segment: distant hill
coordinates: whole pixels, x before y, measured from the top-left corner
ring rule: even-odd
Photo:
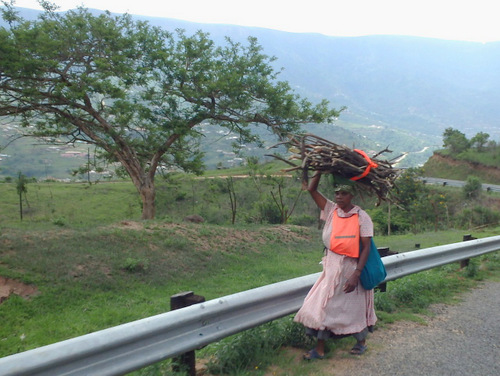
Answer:
[[[267,54],[277,56],[277,67],[284,67],[282,78],[290,82],[295,89],[310,98],[327,98],[336,106],[348,106],[349,111],[341,115],[342,121],[381,125],[441,136],[445,128],[453,127],[471,135],[483,130],[496,138],[500,136],[499,104],[500,98],[500,42],[485,43],[453,41],[416,37],[393,36],[333,37],[316,34],[302,34],[263,29],[229,25],[199,24],[171,19],[140,17],[147,20],[152,24],[170,30],[182,28],[191,33],[200,29],[210,33],[214,40],[221,42],[226,35],[238,41],[244,41],[249,35],[257,38]]]
[[[394,157],[403,153],[402,166],[413,166],[425,163],[435,149],[441,147],[441,136],[445,128],[452,127],[461,131],[470,137],[480,131],[489,133],[493,140],[500,139],[500,69],[500,42],[483,44],[474,42],[464,42],[415,37],[391,36],[344,37],[331,37],[318,34],[307,34],[284,32],[267,29],[228,25],[201,24],[172,19],[133,16],[168,30],[185,29],[188,34],[201,30],[208,32],[217,43],[224,43],[224,37],[228,36],[237,41],[243,42],[250,36],[256,37],[266,53],[277,57],[276,68],[285,68],[279,78],[288,81],[297,92],[313,101],[327,98],[336,108],[348,106],[334,126],[315,126],[307,130],[349,146],[354,145],[376,151],[389,146],[394,152]],[[221,146],[210,143],[206,148],[209,166],[213,166],[218,160],[217,150],[222,150]],[[38,12],[19,8],[25,18],[34,18]]]

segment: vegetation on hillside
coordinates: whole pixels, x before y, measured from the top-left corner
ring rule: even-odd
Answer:
[[[452,189],[440,186],[434,186],[426,185],[423,179],[423,169],[412,168],[404,171],[396,182],[398,189],[399,205],[384,204],[370,211],[378,233],[385,234],[404,233],[409,231],[414,233],[443,230],[450,228],[457,228],[470,229],[482,226],[495,225],[500,221],[500,201],[497,195],[482,190],[481,184],[477,178],[472,177],[468,178],[464,187],[460,189]]]
[[[308,195],[301,190],[301,175],[297,173],[289,175],[280,173],[280,163],[259,164],[257,158],[248,158],[247,165],[234,169],[216,170],[203,176],[196,176],[184,174],[168,174],[157,182],[157,218],[162,220],[177,221],[189,215],[199,215],[205,222],[218,225],[245,224],[289,224],[305,226],[318,226],[318,210]],[[500,199],[496,193],[483,191],[477,178],[470,177],[463,189],[426,185],[422,179],[422,169],[408,169],[396,180],[394,194],[399,201],[398,205],[383,203],[378,207],[376,197],[359,196],[355,199],[373,218],[377,235],[440,230],[451,228],[467,229],[488,225],[495,225],[499,220]],[[103,182],[95,184],[26,181],[23,196],[16,195],[15,179],[7,178],[0,186],[0,190],[4,199],[0,204],[0,209],[5,214],[0,217],[0,223],[15,223],[19,216],[19,206],[23,206],[23,222],[49,226],[54,223],[63,226],[84,226],[92,220],[96,225],[123,220],[136,220],[142,210],[142,203],[135,196],[133,186],[125,181]],[[328,197],[334,197],[332,175],[326,175],[319,188]],[[91,200],[93,196],[109,195],[107,199],[101,203]],[[86,201],[88,210],[78,209]]]
[[[184,291],[191,291],[211,299],[248,289],[320,271],[318,262],[322,254],[320,231],[316,224],[309,226],[249,223],[219,225],[207,223],[195,224],[180,221],[183,215],[207,204],[191,200],[208,188],[216,191],[224,186],[224,178],[203,180],[195,179],[177,182],[178,211],[175,218],[165,217],[152,221],[140,221],[140,205],[129,183],[79,184],[43,183],[30,182],[26,193],[31,200],[22,223],[16,213],[17,194],[14,182],[0,184],[0,210],[8,215],[0,217],[0,276],[20,281],[35,288],[37,293],[27,299],[13,295],[0,305],[0,314],[4,319],[4,325],[0,326],[0,357],[164,312],[169,310],[168,296]],[[380,326],[402,318],[422,321],[415,313],[423,313],[428,304],[449,299],[457,292],[474,284],[474,280],[498,272],[500,261],[494,254],[472,261],[468,270],[459,270],[458,265],[452,265],[390,283],[387,294],[377,292],[376,303]],[[197,357],[209,359],[211,372],[231,375],[257,374],[270,363],[281,346],[306,346],[308,342],[300,326],[286,318],[209,346],[199,353]],[[413,250],[417,242],[423,248],[462,241],[463,231],[449,230],[436,232],[376,238],[377,246],[389,246],[393,251],[402,252]],[[142,375],[171,375],[170,362],[164,362],[136,373]],[[478,237],[492,236],[498,232],[498,227],[472,233]],[[329,344],[333,352],[350,344],[342,341]],[[223,207],[228,200],[223,193],[216,205],[212,198],[210,205]],[[253,185],[247,177],[244,185]],[[301,198],[301,202],[308,202],[310,198]],[[167,204],[174,205],[175,199]]]
[[[251,169],[214,171],[228,175],[196,177],[178,174],[158,183],[158,219],[140,222],[141,205],[131,184],[122,182],[64,184],[55,182],[23,181],[23,195],[19,196],[17,188],[19,182],[12,179],[0,183],[0,276],[28,284],[38,292],[27,299],[13,295],[0,305],[0,314],[6,322],[0,328],[0,357],[116,325],[168,311],[168,297],[182,291],[192,291],[209,299],[320,271],[318,264],[322,251],[317,210],[308,196],[301,195],[299,178],[276,175],[276,167],[254,163]],[[457,264],[389,284],[388,293],[377,293],[376,303],[381,325],[403,318],[419,319],[413,314],[424,312],[428,304],[450,298],[453,294],[498,270],[498,256],[491,255],[472,261],[468,270],[459,270]],[[460,196],[463,204],[465,191],[450,188],[430,189],[416,179],[417,171],[411,173],[400,187],[410,211],[401,213],[392,223],[399,225],[408,217],[422,222],[419,226],[399,227],[400,236],[383,237],[385,216],[378,217],[386,208],[375,208],[371,198],[359,198],[359,203],[369,211],[378,227],[376,243],[398,252],[412,251],[417,243],[423,248],[461,241],[465,230],[470,232],[478,218],[470,218],[457,230],[442,231],[431,218],[425,216],[427,195],[447,195],[447,206]],[[307,346],[302,328],[286,318],[209,346],[198,355],[210,360],[210,372],[233,375],[254,373],[268,365],[281,346]],[[141,370],[137,374],[172,375],[169,361]],[[498,232],[497,226],[472,232],[475,237],[493,236]],[[197,224],[181,221],[188,214],[202,215],[205,221]],[[321,189],[328,196],[333,195],[331,183],[323,179]],[[19,197],[30,205],[23,205],[23,221],[19,217]],[[331,344],[332,351],[348,344],[343,341]],[[469,197],[476,204],[485,198],[481,192],[478,198]],[[440,230],[415,234],[409,232],[427,229]],[[232,224],[232,210],[236,210],[236,221]],[[412,202],[423,208],[412,210]],[[450,219],[449,226],[459,223]]]
[[[500,184],[500,145],[495,141],[490,139],[489,133],[480,132],[468,139],[465,134],[456,129],[448,128],[443,132],[443,148],[439,150],[434,151],[434,155],[427,161],[423,167],[425,176],[465,181],[470,177],[475,177],[479,179],[484,183],[496,184]]]
[[[490,139],[490,135],[488,133],[482,132],[477,133],[476,135],[469,139],[465,136],[465,134],[456,129],[448,128],[443,133],[443,149],[436,151],[436,153],[439,153],[457,160],[466,161],[474,164],[478,164],[500,168],[500,145],[495,141]]]

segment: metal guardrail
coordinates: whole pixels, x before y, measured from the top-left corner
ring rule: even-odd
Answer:
[[[316,273],[238,293],[162,314],[107,329],[6,357],[0,359],[0,376],[6,376],[107,375],[121,375],[201,347],[231,335],[293,313],[299,309],[305,296],[320,274]],[[387,282],[415,273],[443,265],[483,255],[500,249],[500,236],[497,236],[413,251],[384,257],[383,261],[387,271]]]

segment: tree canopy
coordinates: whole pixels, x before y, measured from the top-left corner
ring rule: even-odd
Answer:
[[[466,150],[470,147],[470,142],[465,135],[465,134],[456,129],[450,128],[446,128],[443,134],[443,146],[448,149],[457,154]]]
[[[189,37],[182,29],[171,32],[134,19],[128,14],[115,16],[107,12],[95,15],[85,8],[59,13],[55,5],[42,0],[45,10],[36,21],[27,21],[18,16],[12,3],[3,2],[2,16],[9,26],[0,28],[0,115],[21,123],[26,135],[65,142],[83,142],[95,145],[102,151],[101,156],[111,162],[118,162],[130,176],[143,200],[143,219],[155,218],[155,200],[154,177],[159,169],[178,169],[197,173],[203,170],[202,154],[199,150],[201,125],[217,124],[239,134],[243,143],[260,142],[254,126],[263,125],[278,137],[300,130],[302,124],[332,122],[341,111],[331,108],[326,100],[313,104],[292,91],[288,83],[278,80],[279,72],[273,66],[276,58],[265,55],[256,38],[249,38],[247,44],[236,43],[227,37],[225,45],[219,47],[202,30]]]
[[[476,148],[479,152],[483,150],[485,146],[488,142],[490,137],[488,133],[482,132],[480,132],[471,138],[470,143],[472,146]]]

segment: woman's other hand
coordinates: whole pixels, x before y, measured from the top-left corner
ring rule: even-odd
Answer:
[[[355,290],[358,284],[360,275],[361,273],[360,271],[356,269],[347,280],[345,284],[344,285],[343,290],[345,293],[349,293]]]

